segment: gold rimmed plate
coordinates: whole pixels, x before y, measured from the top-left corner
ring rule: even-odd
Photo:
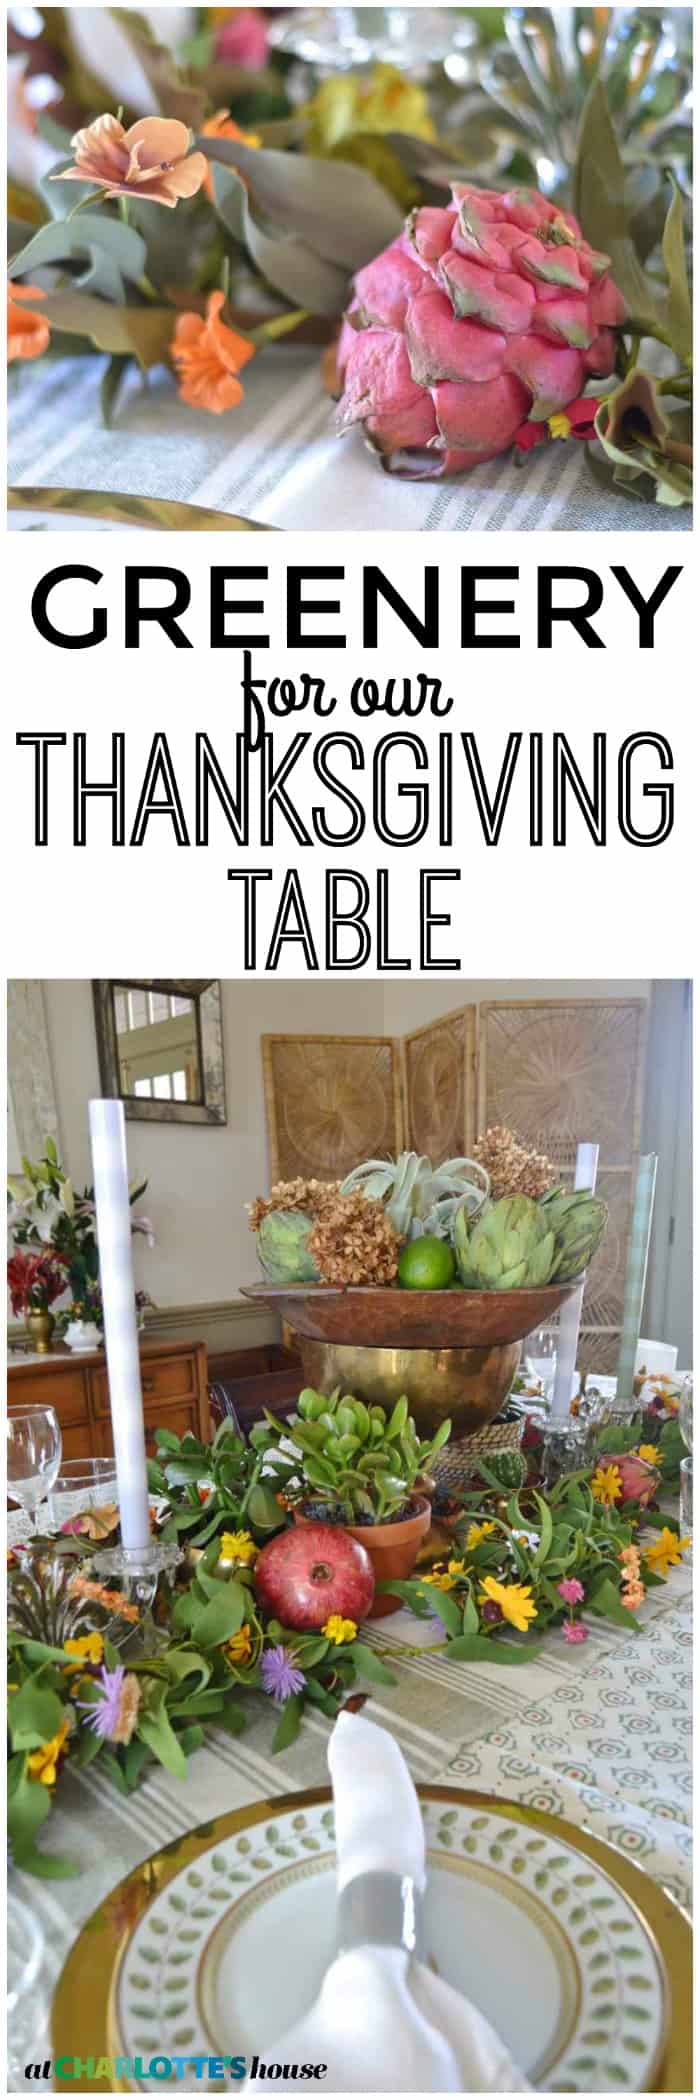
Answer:
[[[443,1977],[481,2007],[537,2089],[545,2091],[685,2092],[691,2090],[691,1935],[687,1917],[663,1891],[615,1848],[561,1818],[474,1792],[420,1785],[429,1869],[425,1924],[429,1957]],[[53,2001],[52,2036],[54,2055],[141,2060],[141,2075],[129,2082],[62,2078],[62,2090],[162,2090],[162,2078],[148,2076],[150,2059],[165,2054],[219,2056],[259,2054],[314,2001],[334,1942],[335,1870],[333,1806],[326,1788],[253,1804],[222,1816],[175,1841],[126,1877],[86,1923],[65,1964]]]

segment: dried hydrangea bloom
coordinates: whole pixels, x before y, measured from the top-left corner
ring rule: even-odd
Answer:
[[[307,1179],[297,1177],[292,1181],[274,1183],[268,1197],[258,1197],[246,1206],[250,1229],[255,1233],[265,1217],[274,1211],[298,1211],[317,1217],[332,1199],[337,1195],[340,1187],[340,1181],[323,1182],[315,1178]]]
[[[381,1202],[355,1193],[347,1196],[337,1195],[323,1209],[309,1238],[309,1250],[324,1281],[340,1286],[389,1284],[395,1280],[398,1268],[399,1237]]]
[[[488,1172],[491,1182],[491,1198],[495,1201],[504,1196],[521,1194],[537,1200],[559,1180],[559,1171],[546,1156],[522,1144],[507,1126],[491,1125],[474,1146],[474,1157]]]

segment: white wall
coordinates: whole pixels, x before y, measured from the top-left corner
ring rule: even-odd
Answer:
[[[138,1239],[135,1248],[137,1279],[161,1306],[194,1305],[236,1298],[241,1284],[255,1279],[259,1271],[243,1205],[269,1185],[260,1041],[264,1032],[312,1032],[383,1033],[381,986],[345,980],[331,989],[308,980],[278,982],[226,981],[222,983],[223,1023],[228,1121],[224,1127],[128,1122],[127,1135],[130,1176],[148,1176],[149,1188],[139,1208],[152,1219],[158,1243],[150,1250]],[[64,1161],[73,1181],[82,1186],[91,1179],[87,1116],[87,1099],[100,1092],[91,985],[87,980],[44,980],[44,992]]]

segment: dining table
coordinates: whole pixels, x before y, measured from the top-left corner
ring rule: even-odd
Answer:
[[[334,431],[333,405],[321,384],[319,349],[307,344],[289,344],[262,355],[246,370],[243,402],[220,416],[181,403],[172,376],[159,366],[143,378],[134,370],[124,380],[110,428],[104,426],[99,398],[107,360],[94,354],[68,358],[55,352],[11,375],[8,410],[9,436],[10,526],[28,529],[131,529],[139,523],[184,529],[224,529],[232,518],[267,529],[323,531],[485,531],[589,532],[688,530],[692,522],[689,508],[669,508],[599,485],[584,443],[551,441],[519,455],[511,450],[452,480],[413,481],[385,472],[356,429],[341,439]],[[70,502],[41,501],[45,490],[69,492]]]
[[[560,1629],[548,1632],[536,1653],[515,1667],[447,1660],[438,1619],[418,1620],[404,1607],[369,1626],[369,1638],[394,1673],[395,1684],[372,1689],[363,1712],[395,1735],[413,1778],[568,1819],[578,1829],[615,1847],[676,1904],[688,1909],[690,1895],[691,1749],[690,1745],[691,1573],[687,1562],[670,1570],[668,1582],[648,1593],[637,1632],[590,1615],[586,1644],[568,1645]],[[124,1798],[97,1764],[63,1774],[41,1849],[70,1859],[76,1871],[69,1880],[43,1880],[11,1868],[10,1887],[40,1926],[44,1952],[34,2003],[31,2060],[51,2057],[50,2007],[61,1970],[85,1923],[124,1876],[155,1852],[174,1847],[196,1826],[242,1806],[328,1785],[329,1722],[315,1709],[306,1711],[298,1738],[278,1756],[271,1753],[278,1712],[262,1693],[246,1698],[247,1727],[238,1737],[213,1728],[189,1760],[186,1782],[151,1764],[137,1790]]]

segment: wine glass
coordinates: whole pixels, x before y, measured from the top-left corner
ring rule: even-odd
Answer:
[[[692,1374],[688,1373],[681,1378],[678,1418],[679,1427],[689,1455],[680,1462],[680,1521],[682,1534],[688,1533],[692,1538],[693,1520],[693,1471],[692,1448],[692,1421],[693,1381]]]
[[[680,1386],[678,1420],[680,1431],[689,1453],[692,1453],[692,1420],[693,1398],[693,1374],[687,1373],[682,1377]]]
[[[550,1404],[553,1396],[557,1364],[557,1331],[546,1327],[534,1331],[528,1336],[525,1346],[527,1367],[534,1377],[541,1382],[545,1400]]]
[[[31,1530],[36,1529],[34,1521],[39,1503],[51,1492],[59,1472],[62,1453],[62,1440],[58,1419],[53,1407],[38,1407],[10,1410],[7,1421],[7,1482],[9,1494],[30,1520]]]

